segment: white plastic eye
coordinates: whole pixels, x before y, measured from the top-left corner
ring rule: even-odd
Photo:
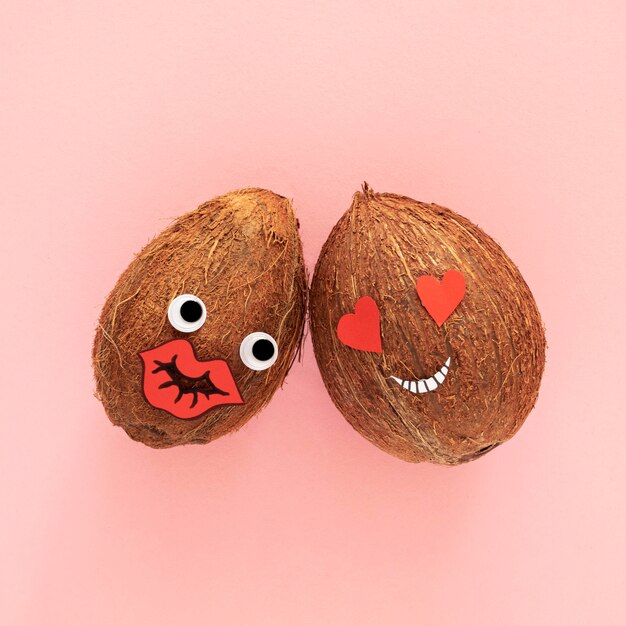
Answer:
[[[202,327],[206,320],[206,307],[201,299],[191,294],[184,294],[176,297],[170,304],[168,308],[168,319],[171,325],[177,330],[187,333],[193,332]]]
[[[256,371],[261,371],[269,368],[275,363],[278,357],[278,345],[272,336],[263,332],[253,332],[245,337],[240,346],[240,357],[243,363],[249,368]]]

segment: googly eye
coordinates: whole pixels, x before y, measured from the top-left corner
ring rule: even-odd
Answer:
[[[177,330],[187,333],[193,332],[202,327],[206,320],[206,307],[201,299],[191,294],[184,294],[176,297],[170,304],[168,308],[168,319],[171,325]]]
[[[275,363],[278,357],[278,345],[272,336],[263,332],[253,332],[245,337],[241,343],[240,348],[240,357],[243,363],[249,368],[256,371],[261,371],[269,368]]]

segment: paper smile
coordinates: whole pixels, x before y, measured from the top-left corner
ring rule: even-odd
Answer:
[[[448,358],[442,367],[434,374],[431,377],[417,380],[404,380],[391,375],[391,378],[405,389],[414,394],[421,394],[436,390],[445,380],[448,373],[451,362],[451,358],[449,356]]]

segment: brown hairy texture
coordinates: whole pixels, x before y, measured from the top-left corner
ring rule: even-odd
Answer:
[[[316,266],[310,294],[310,322],[315,355],[327,389],[334,403],[356,430],[381,449],[408,461],[454,465],[475,459],[512,437],[519,429],[536,402],[545,361],[545,333],[535,301],[519,271],[497,243],[471,222],[449,209],[393,194],[375,193],[365,184],[327,239]],[[335,332],[340,316],[353,312],[356,300],[367,295],[377,302],[381,316],[382,354],[359,351],[340,343]],[[416,289],[416,278],[427,273],[439,279],[451,268],[460,271],[466,279],[466,296],[440,329],[419,301]],[[413,395],[388,377],[412,380],[429,377],[443,365],[449,355],[453,359],[447,378],[436,391]]]
[[[205,443],[241,427],[268,402],[285,378],[301,344],[306,310],[307,281],[297,223],[290,200],[263,189],[242,189],[214,199],[181,217],[146,246],[130,264],[107,299],[100,318],[93,349],[93,363],[99,398],[112,422],[123,427],[131,438],[156,448],[192,443]],[[219,406],[194,419],[179,419],[148,404],[142,393],[142,363],[138,353],[177,338],[189,339],[199,360],[223,358],[229,365],[246,404]],[[274,336],[279,348],[278,362],[265,371],[251,371],[240,361],[239,346],[244,337],[253,331],[262,331]],[[167,318],[168,305],[178,294],[193,293],[203,300],[207,309],[207,322],[195,333],[181,333],[170,325]]]

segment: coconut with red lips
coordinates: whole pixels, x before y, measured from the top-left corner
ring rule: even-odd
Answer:
[[[380,448],[407,461],[424,461],[452,465],[475,459],[514,436],[536,402],[545,361],[545,333],[535,301],[519,271],[497,243],[471,222],[449,209],[393,194],[377,194],[365,185],[325,242],[316,267],[310,293],[310,321],[315,355],[326,387],[334,403],[356,430]]]
[[[204,443],[240,427],[266,404],[283,381],[300,346],[306,310],[306,277],[297,223],[290,201],[265,189],[244,189],[213,199],[177,220],[144,248],[124,272],[104,305],[92,353],[98,394],[112,423],[122,426],[132,438],[157,448],[189,443]]]

